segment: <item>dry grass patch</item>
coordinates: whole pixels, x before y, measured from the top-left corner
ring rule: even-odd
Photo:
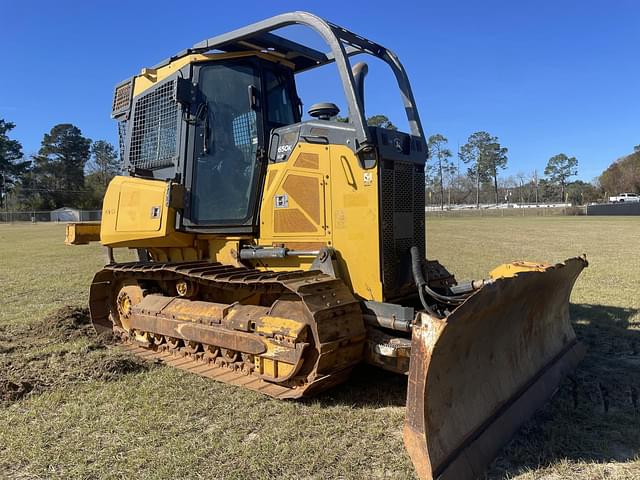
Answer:
[[[0,225],[0,281],[3,285],[0,315],[0,386],[4,402],[0,408],[0,471],[6,477],[41,478],[338,478],[410,479],[414,474],[401,440],[406,379],[366,367],[358,369],[349,383],[309,401],[282,402],[165,367],[152,368],[115,351],[106,339],[98,339],[87,326],[85,309],[90,280],[103,261],[98,246],[64,247],[62,225]],[[506,218],[445,218],[428,221],[429,257],[438,259],[461,278],[482,277],[497,264],[517,259],[556,261],[586,252],[591,264],[578,281],[572,297],[571,313],[578,337],[589,346],[587,357],[572,377],[564,382],[555,398],[522,429],[491,466],[487,478],[549,479],[640,478],[640,414],[637,395],[640,387],[640,257],[633,239],[640,238],[640,223],[637,218],[576,217]],[[18,385],[16,393],[5,393],[6,384]]]

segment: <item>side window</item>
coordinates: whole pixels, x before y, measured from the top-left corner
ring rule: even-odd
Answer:
[[[267,69],[265,75],[267,111],[267,120],[269,124],[269,129],[277,128],[283,126],[295,123],[295,105],[291,96],[291,92],[289,86],[288,78],[284,73]]]
[[[232,121],[232,132],[234,145],[242,151],[246,156],[254,155],[254,150],[257,143],[256,118],[256,113],[252,110],[235,117]]]

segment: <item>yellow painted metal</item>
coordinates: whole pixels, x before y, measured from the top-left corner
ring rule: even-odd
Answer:
[[[330,196],[327,191],[330,173],[330,163],[329,148],[325,145],[298,143],[288,161],[269,165],[267,173],[267,182],[264,192],[260,215],[260,244],[269,245],[273,243],[292,241],[316,242],[331,245],[330,224],[327,220],[327,210],[330,210]],[[296,165],[297,160],[304,155],[315,159],[316,169]],[[276,198],[278,197],[286,196],[288,205],[284,207],[276,207]]]
[[[261,233],[258,243],[265,246],[303,242],[333,247],[339,251],[338,265],[344,278],[355,294],[365,299],[383,301],[380,274],[378,191],[378,177],[376,169],[364,170],[353,152],[347,146],[298,143],[287,161],[269,165],[260,215]],[[273,270],[309,267],[314,257],[305,257],[263,260],[259,265]],[[308,193],[311,183],[307,179],[317,183],[316,207],[304,204],[313,196]],[[298,197],[293,180],[305,186],[307,194],[304,198]],[[276,198],[286,195],[288,203],[287,207],[276,207]],[[287,221],[277,220],[283,212],[296,212],[286,217]],[[358,268],[347,268],[356,264]],[[304,163],[300,159],[310,159]]]
[[[552,267],[552,266],[548,264],[525,261],[519,261],[500,265],[492,270],[489,275],[493,279],[515,277],[518,273],[523,272],[535,271],[542,272]]]
[[[255,356],[255,369],[262,375],[276,379],[289,376],[297,366],[292,364],[284,362],[275,358],[278,353],[278,346],[267,340],[263,340],[267,346],[267,351],[259,356]]]
[[[193,247],[195,236],[175,231],[175,210],[167,206],[167,193],[170,186],[168,182],[120,176],[116,176],[109,184],[103,201],[102,220],[100,232],[100,239],[102,244],[113,247],[145,247]]]
[[[228,265],[241,266],[241,265],[238,259],[238,251],[240,247],[240,238],[236,237],[230,237],[226,238],[208,238],[208,257],[218,262],[223,263]]]
[[[256,51],[247,51],[243,52],[224,53],[214,54],[193,54],[184,56],[173,61],[164,66],[156,69],[152,68],[143,68],[138,76],[135,76],[133,97],[136,97],[154,85],[187,65],[192,64],[215,60],[220,60],[236,58],[241,58],[249,56],[255,56],[293,68],[293,64],[279,57],[262,52]]]
[[[170,246],[170,242],[165,245],[155,242],[156,246],[148,247],[149,242],[145,241],[143,246],[138,240],[131,240],[120,244],[119,246],[132,247],[137,246],[147,248],[153,260],[161,262],[192,261],[205,259],[230,265],[241,266],[237,254],[240,244],[241,237],[213,237],[209,235],[191,235],[193,240],[190,246]],[[250,237],[242,238],[249,241]]]
[[[70,245],[81,245],[90,243],[100,241],[100,222],[81,222],[77,223],[68,223],[66,226],[66,231],[65,244]]]
[[[330,185],[332,210],[331,215],[333,245],[339,252],[339,264],[341,272],[354,293],[358,296],[368,300],[383,301],[381,275],[380,228],[379,221],[378,172],[376,168],[370,169],[362,168],[358,159],[351,149],[342,145],[330,145],[331,165],[331,180]]]
[[[257,244],[268,246],[287,244],[291,242],[313,244],[320,246],[332,246],[330,218],[327,214],[330,209],[331,196],[327,190],[330,176],[330,161],[329,148],[325,145],[298,143],[287,162],[273,163],[268,166],[267,174],[260,212],[260,237]],[[314,256],[290,257],[282,259],[266,259],[259,262],[259,266],[273,270],[309,269]],[[288,207],[276,207],[276,196],[287,196]],[[315,159],[311,165],[304,165],[297,161],[305,156]]]
[[[160,246],[158,247],[151,247],[147,249],[153,261],[162,262],[167,262],[190,261],[201,260],[203,257],[202,251],[196,248],[190,247],[164,247]],[[139,243],[137,242],[129,242],[126,244],[133,243]]]
[[[306,323],[297,320],[280,317],[268,316],[262,316],[260,322],[256,326],[255,332],[267,336],[271,336],[275,334],[282,335],[293,339],[297,339],[306,326]]]

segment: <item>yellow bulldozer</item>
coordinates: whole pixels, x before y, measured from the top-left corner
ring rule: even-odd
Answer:
[[[100,224],[68,224],[66,243],[77,245],[99,240],[106,248],[109,262],[95,276],[90,289],[90,314],[96,330],[114,332],[128,351],[223,382],[284,400],[314,395],[346,381],[355,365],[365,362],[408,377],[404,441],[419,478],[465,479],[477,477],[524,421],[554,393],[563,377],[574,368],[584,354],[569,321],[569,295],[587,260],[578,256],[556,265],[518,262],[498,266],[486,279],[461,282],[435,260],[425,258],[425,163],[429,152],[409,81],[399,58],[387,48],[311,14],[294,11],[201,42],[116,85],[111,116],[117,121],[124,175],[113,178],[106,191]],[[388,65],[396,78],[410,133],[367,125],[364,98],[367,63],[350,64],[355,55],[372,55]],[[336,121],[340,109],[333,103],[312,104],[304,121],[295,75],[335,62],[347,105],[346,121]],[[308,27],[326,43],[328,51],[316,49],[272,32],[293,25]],[[137,261],[117,262],[113,249],[135,249]]]

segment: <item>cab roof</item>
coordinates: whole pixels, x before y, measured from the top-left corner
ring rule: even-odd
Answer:
[[[386,49],[380,45],[337,25],[306,12],[294,12],[286,15],[290,17],[291,21],[277,22],[283,15],[252,24],[242,28],[201,41],[190,48],[185,49],[155,65],[151,68],[160,68],[180,58],[194,53],[235,52],[251,50],[263,51],[285,59],[294,65],[294,71],[299,72],[321,66],[336,60],[331,51],[325,53],[272,33],[270,31],[298,23],[295,18],[329,28],[344,48],[347,56],[363,53],[367,53],[377,56],[383,55]]]

